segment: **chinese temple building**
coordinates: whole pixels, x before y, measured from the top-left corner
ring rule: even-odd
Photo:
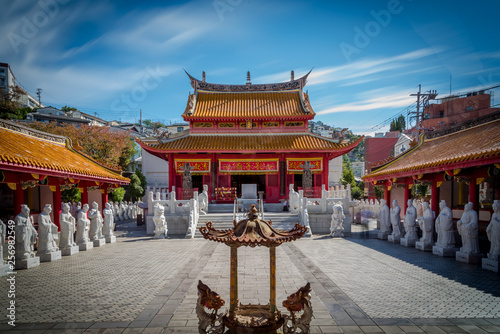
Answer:
[[[298,79],[293,79],[293,72],[289,82],[266,84],[252,84],[248,72],[246,85],[231,85],[207,83],[203,74],[203,81],[188,75],[195,93],[189,95],[186,108],[182,116],[189,124],[189,131],[174,138],[161,139],[156,143],[149,143],[138,141],[143,150],[143,157],[149,154],[165,160],[168,171],[164,176],[167,180],[169,191],[174,186],[177,191],[183,187],[182,174],[185,163],[189,163],[191,167],[193,188],[201,190],[203,185],[208,185],[209,200],[218,202],[231,201],[236,196],[241,196],[241,184],[257,184],[259,192],[265,193],[264,200],[269,203],[277,202],[287,197],[289,184],[295,184],[296,188],[302,188],[301,180],[304,163],[309,160],[313,174],[313,187],[319,189],[324,185],[328,185],[328,161],[347,153],[356,147],[361,140],[347,144],[342,144],[337,140],[319,136],[308,131],[308,122],[316,116],[307,94],[304,90],[308,74]],[[145,158],[143,163],[144,169],[148,169]]]
[[[108,167],[100,164],[75,149],[68,138],[47,133],[28,128],[9,121],[0,120],[0,185],[0,220],[12,219],[19,213],[21,204],[27,204],[30,208],[32,214],[38,215],[46,204],[51,204],[53,208],[51,215],[52,221],[59,226],[59,213],[61,209],[61,190],[73,188],[78,188],[82,196],[82,203],[91,203],[95,200],[102,209],[108,198],[108,194],[112,189],[129,183],[129,179],[121,176],[119,172]]]
[[[385,188],[385,199],[389,202],[396,199],[399,203],[403,203],[405,213],[412,188],[420,183],[430,187],[430,206],[437,216],[439,212],[438,203],[444,199],[453,212],[454,222],[461,218],[465,204],[472,201],[474,210],[478,212],[480,235],[485,236],[485,230],[491,218],[493,200],[500,200],[500,113],[496,112],[455,128],[423,135],[418,143],[414,143],[413,147],[393,159],[373,168],[370,174],[363,177],[364,181]]]

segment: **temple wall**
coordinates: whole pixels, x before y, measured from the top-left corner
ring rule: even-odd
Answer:
[[[39,186],[40,188],[40,206],[41,206],[40,210],[41,212],[46,204],[50,204],[51,205],[53,210],[51,214],[51,218],[53,222],[55,217],[54,206],[54,198],[53,194],[55,194],[50,190],[49,186]],[[35,216],[34,219],[36,219]]]
[[[169,167],[168,162],[153,155],[142,149],[142,172],[146,178],[148,186],[153,186],[156,184],[163,186],[168,186],[169,175],[168,174]]]
[[[94,201],[99,204],[99,209],[101,212],[104,206],[102,202],[102,195],[99,189],[98,190],[90,191],[88,193],[88,198],[89,202],[87,204],[89,204],[90,209],[92,209],[92,204]],[[81,204],[85,204],[86,203],[83,203]]]

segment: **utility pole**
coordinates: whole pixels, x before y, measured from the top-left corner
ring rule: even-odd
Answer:
[[[41,106],[41,94],[42,90],[41,88],[37,88],[37,90],[36,95],[38,96],[39,106]]]
[[[437,95],[437,91],[433,90],[429,91],[425,93],[421,93],[421,84],[419,84],[419,89],[417,94],[410,94],[410,96],[417,96],[417,100],[416,119],[416,125],[417,137],[420,133],[420,122],[421,118],[420,113],[420,106],[422,100],[424,107],[429,104],[429,100],[435,99]]]
[[[420,102],[421,88],[421,84],[419,84],[419,90],[417,94],[412,94],[409,96],[417,96],[417,104],[416,119],[416,123],[417,137],[419,136],[420,126],[419,128],[420,120]]]

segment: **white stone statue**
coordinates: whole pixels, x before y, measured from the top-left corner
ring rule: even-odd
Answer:
[[[103,210],[104,218],[103,228],[102,230],[105,238],[109,238],[113,236],[114,224],[114,218],[111,204],[110,203],[106,203],[105,205],[105,209]]]
[[[343,224],[345,216],[343,212],[343,207],[339,204],[335,204],[333,207],[332,219],[331,222],[330,233],[331,237],[344,237],[344,232],[343,234],[344,229]]]
[[[379,240],[380,239],[387,239],[388,236],[391,232],[390,211],[390,210],[385,199],[381,199],[381,205],[378,217],[378,219],[380,223],[380,231],[378,235]]]
[[[119,217],[119,205],[116,201],[113,206],[113,210],[114,218],[115,221],[119,221],[120,220]]]
[[[161,204],[157,203],[154,207],[154,213],[153,220],[155,228],[154,231],[154,238],[157,239],[161,238],[163,239],[166,237],[167,233],[167,226],[164,214],[164,208]]]
[[[137,201],[133,203],[132,210],[132,217],[133,219],[137,219],[138,207],[138,203]]]
[[[84,204],[82,208],[79,212],[78,214],[77,225],[77,238],[76,243],[80,245],[81,244],[85,244],[89,242],[90,241],[89,237],[90,221],[87,217],[87,213],[89,209],[89,208],[88,204]]]
[[[133,219],[133,204],[130,200],[128,203],[127,213],[128,217],[128,219]]]
[[[72,247],[76,246],[76,243],[74,241],[74,234],[76,230],[76,222],[75,218],[71,215],[70,211],[70,207],[69,203],[63,203],[62,207],[62,211],[60,215],[60,231],[59,248],[63,251]]]
[[[463,214],[461,218],[457,223],[457,228],[460,235],[462,239],[462,245],[463,245],[460,249],[460,253],[471,254],[480,254],[479,246],[478,241],[478,216],[477,212],[473,210],[473,203],[470,202],[464,206],[464,210]]]
[[[438,235],[436,245],[443,248],[455,248],[455,241],[453,225],[453,218],[451,209],[447,205],[446,201],[442,200],[439,204],[440,212],[438,216],[435,221],[435,225],[436,231]]]
[[[32,219],[30,216],[30,209],[27,205],[23,204],[21,207],[21,213],[16,216],[15,219],[16,226],[15,229],[15,256],[16,260],[21,260],[35,257],[34,249],[34,245],[37,240],[38,234],[34,227],[32,223]]]
[[[0,266],[4,265],[3,254],[3,248],[7,234],[7,224],[6,226],[0,218]]]
[[[407,203],[407,208],[406,215],[404,216],[405,238],[413,239],[416,240],[418,239],[417,232],[417,225],[416,227],[417,219],[417,211],[415,207],[414,207],[412,203],[413,203],[411,199],[409,199]]]
[[[490,250],[488,254],[488,259],[495,261],[500,261],[500,200],[494,200],[492,207],[494,212],[492,215],[490,223],[487,228],[486,231],[489,240],[491,244]]]
[[[401,227],[401,223],[400,212],[401,210],[398,204],[397,200],[393,200],[392,203],[392,207],[390,210],[390,217],[392,228],[393,230],[391,235],[394,239],[394,241],[399,241],[402,235]]]
[[[293,187],[295,185],[291,184],[289,186],[289,194],[290,212],[293,214],[298,214],[299,212],[300,207],[299,194],[295,191]]]
[[[122,202],[120,202],[119,207],[119,221],[124,220],[124,218],[125,204]]]
[[[428,202],[423,201],[422,206],[423,216],[418,219],[420,228],[422,231],[422,236],[420,240],[424,245],[433,245],[434,243],[433,237],[434,227],[434,213],[430,208]]]
[[[90,220],[90,226],[89,237],[91,241],[92,241],[104,238],[103,237],[102,235],[103,219],[98,207],[98,203],[94,201],[92,204],[92,208],[88,213],[88,217]]]
[[[198,197],[199,203],[199,207],[200,213],[204,215],[207,214],[208,210],[208,185],[203,185],[203,189],[202,193],[200,193]]]
[[[52,208],[50,204],[46,204],[42,212],[38,217],[38,238],[37,255],[48,254],[59,251],[56,240],[58,240],[58,228],[52,221],[50,215]]]

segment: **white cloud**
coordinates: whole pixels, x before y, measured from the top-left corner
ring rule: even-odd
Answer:
[[[386,88],[374,90],[359,94],[355,97],[353,97],[356,102],[340,104],[315,112],[319,115],[321,115],[339,112],[352,112],[367,111],[388,108],[403,108],[409,105],[415,101],[415,97],[409,96],[409,91],[400,91],[394,92],[392,87],[386,87]],[[383,95],[382,94],[391,90],[392,93]]]

